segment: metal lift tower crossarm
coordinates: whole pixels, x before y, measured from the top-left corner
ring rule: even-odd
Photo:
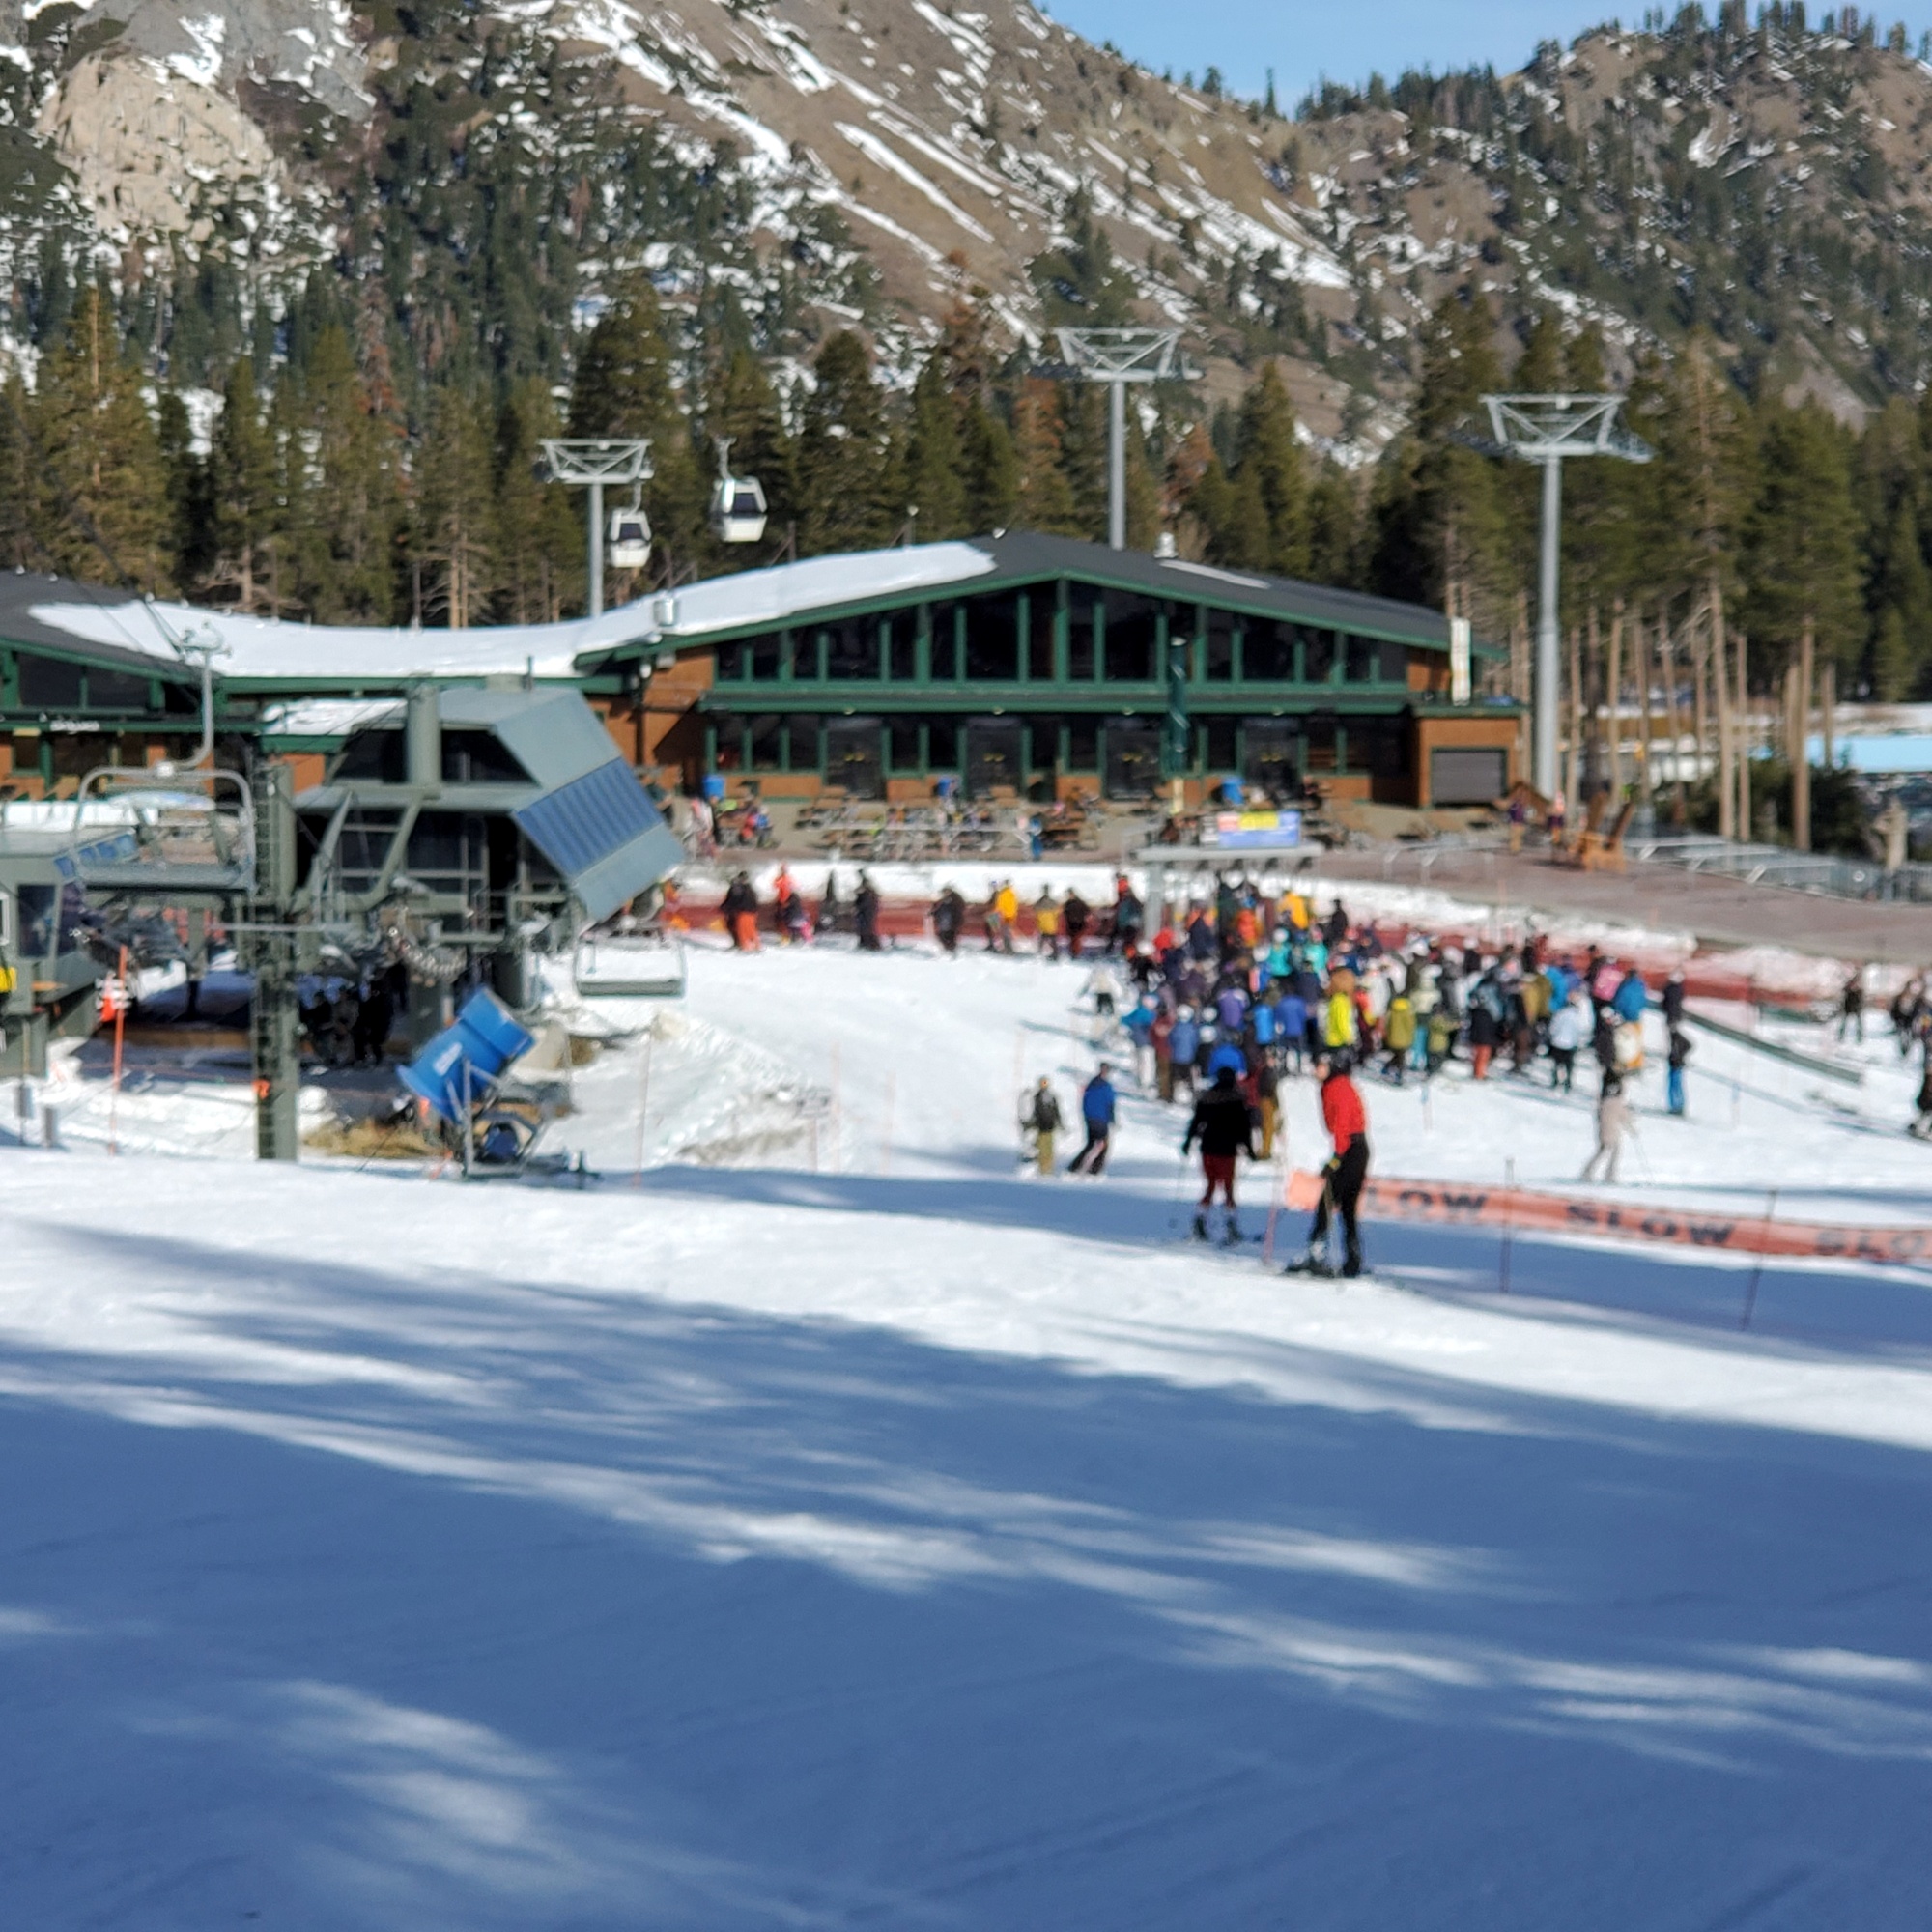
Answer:
[[[1109,545],[1118,552],[1126,548],[1125,470],[1125,391],[1127,384],[1148,384],[1168,380],[1191,380],[1197,374],[1179,356],[1179,331],[1150,328],[1065,328],[1057,331],[1065,364],[1044,373],[1104,384],[1109,388],[1110,421]]]

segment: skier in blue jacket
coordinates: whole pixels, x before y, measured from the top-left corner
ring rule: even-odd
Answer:
[[[1081,1105],[1087,1138],[1085,1144],[1069,1164],[1068,1172],[1098,1178],[1104,1169],[1117,1110],[1117,1094],[1110,1078],[1111,1067],[1103,1062],[1083,1091]]]
[[[1176,1090],[1192,1095],[1201,1048],[1201,1030],[1191,1008],[1184,1006],[1179,1009],[1169,1039],[1172,1070]]]
[[[1297,983],[1282,993],[1274,1007],[1275,1023],[1283,1065],[1298,1074],[1302,1069],[1308,1041],[1309,1006]]]

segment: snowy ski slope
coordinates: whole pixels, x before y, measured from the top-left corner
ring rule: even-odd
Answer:
[[[0,1517],[0,1897],[23,1926],[368,1928],[1177,1927],[1683,1928],[1922,1925],[1932,1773],[1931,1301],[1923,1276],[1766,1266],[1749,1334],[1737,1324],[1753,1265],[1517,1238],[1505,1296],[1491,1236],[1376,1228],[1370,1252],[1407,1285],[1311,1286],[1176,1240],[1179,1122],[1132,1101],[1115,1174],[1097,1185],[1020,1178],[1009,1122],[1020,1084],[1090,1065],[1070,971],[1002,959],[696,954],[689,1007],[652,1039],[650,1173],[634,1182],[642,1046],[582,1072],[574,1132],[613,1178],[588,1191],[470,1187],[399,1171],[0,1151],[0,1439],[10,1479]],[[1753,1066],[1731,1127],[1726,1047],[1707,1041],[1687,1127],[1642,1115],[1652,1176],[1705,1200],[1755,1200],[1776,1173],[1846,1217],[1925,1219],[1929,1151],[1897,1131],[1899,1074],[1875,1043],[1854,1120]],[[1384,1167],[1496,1179],[1506,1140],[1527,1183],[1572,1175],[1587,1150],[1587,1105],[1450,1085],[1434,1097],[1369,1092]],[[1315,1134],[1306,1092],[1291,1107],[1297,1154]]]

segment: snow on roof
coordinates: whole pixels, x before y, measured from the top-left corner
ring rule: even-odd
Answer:
[[[920,546],[835,555],[711,580],[655,598],[656,632],[673,640],[761,622],[779,623],[803,611],[939,586],[994,572],[997,559],[986,551],[967,542],[946,542]]]
[[[596,619],[460,630],[306,625],[172,604],[116,603],[55,595],[34,603],[30,614],[40,624],[76,639],[178,663],[177,640],[215,642],[217,674],[229,679],[282,680],[298,685],[336,679],[393,684],[412,678],[469,678],[532,673],[539,678],[570,678],[583,660],[639,640],[677,639],[761,622],[779,623],[801,611],[942,585],[993,571],[995,558],[968,543],[950,542],[830,556],[734,574],[623,605]]]

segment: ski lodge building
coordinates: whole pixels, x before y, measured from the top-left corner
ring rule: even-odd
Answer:
[[[593,704],[629,762],[668,789],[694,789],[710,774],[776,798],[928,799],[944,778],[974,798],[1151,797],[1178,778],[1192,802],[1231,775],[1274,790],[1307,776],[1338,797],[1424,806],[1488,804],[1521,777],[1520,707],[1476,697],[1450,621],[1432,610],[1283,580],[1026,533],[818,558],[719,578],[568,623],[459,631],[313,626],[129,600],[123,594],[25,573],[0,578],[0,797],[62,797],[91,769],[194,757],[203,726],[199,651],[212,651],[218,733],[295,761],[298,790],[322,783],[330,757],[415,684],[573,686]]]

